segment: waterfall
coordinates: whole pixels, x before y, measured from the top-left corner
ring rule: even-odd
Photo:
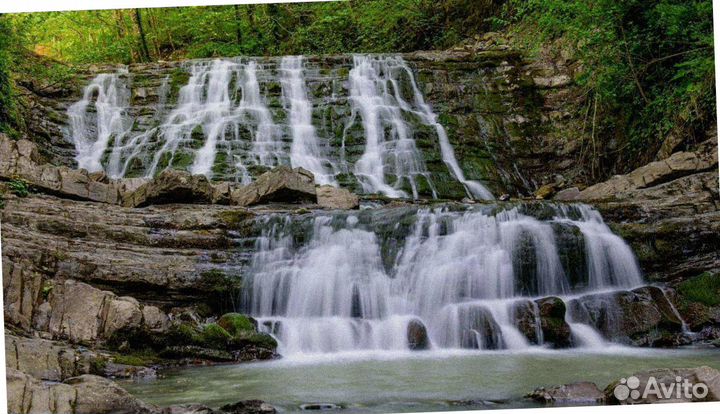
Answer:
[[[181,169],[213,179],[234,180],[247,184],[269,167],[289,165],[310,170],[320,185],[357,185],[357,191],[397,198],[439,197],[437,189],[426,161],[446,167],[451,176],[463,185],[471,198],[491,199],[492,195],[478,182],[467,180],[455,156],[446,131],[421,93],[414,72],[401,57],[355,55],[348,74],[328,73],[300,55],[265,59],[222,59],[190,61],[159,75],[156,81],[144,74],[138,77],[136,86],[127,69],[110,74],[99,74],[84,90],[83,98],[68,108],[69,138],[75,143],[78,165],[92,171],[106,171],[111,178],[153,176],[166,168]],[[346,151],[347,132],[361,130],[353,139],[354,151],[348,158]],[[440,152],[437,161],[421,147]],[[316,96],[319,90],[326,96]]]
[[[111,140],[119,142],[128,131],[128,127],[125,115],[129,99],[129,91],[120,79],[120,75],[128,72],[124,69],[115,74],[101,74],[95,77],[84,90],[82,99],[68,108],[68,113],[71,138],[76,148],[76,160],[79,168],[83,168],[91,172],[103,171],[102,158]]]
[[[289,115],[289,126],[291,130],[292,140],[290,155],[291,166],[294,168],[301,167],[312,172],[315,176],[316,182],[321,185],[328,184],[335,185],[337,184],[331,171],[335,170],[334,166],[329,162],[327,157],[322,154],[315,128],[312,123],[312,105],[308,98],[308,94],[303,72],[303,58],[300,56],[282,57],[281,66],[281,81],[283,88],[283,96],[285,107]]]
[[[361,117],[365,134],[365,149],[363,155],[355,164],[355,173],[366,192],[378,192],[391,197],[408,197],[401,187],[405,184],[409,184],[414,199],[418,197],[418,177],[423,177],[432,188],[430,177],[410,132],[410,126],[403,117],[403,110],[409,110],[408,106],[401,96],[400,86],[397,76],[406,65],[399,58],[387,57],[374,57],[362,55],[354,57],[354,66],[350,73],[350,98],[353,108]],[[392,186],[386,182],[386,176],[395,176]]]
[[[434,127],[437,132],[443,161],[448,167],[453,176],[464,185],[470,197],[486,200],[492,200],[494,198],[490,191],[483,185],[477,181],[467,180],[455,156],[454,150],[449,140],[446,130],[438,121],[436,115],[425,101],[422,94],[419,89],[411,70],[405,65],[402,66],[407,73],[413,90],[415,102],[420,109],[419,114],[426,123]]]
[[[615,235],[603,220],[599,212],[586,205],[579,204],[571,207],[561,206],[559,211],[558,220],[566,220],[579,228],[583,235],[586,247],[586,256],[588,264],[589,278],[589,286],[597,290],[607,286],[614,286],[628,288],[632,288],[640,286],[642,282],[642,277],[634,254],[630,248],[619,236]],[[572,220],[573,211],[581,214],[578,220]]]
[[[574,288],[562,265],[553,227],[580,229],[591,221],[594,210],[579,205],[572,220],[558,207],[555,218],[540,220],[529,215],[520,207],[497,212],[478,208],[457,212],[441,209],[409,211],[390,218],[369,211],[345,215],[320,214],[302,219],[274,216],[260,223],[263,230],[249,270],[243,308],[260,321],[260,326],[277,337],[284,355],[361,350],[408,350],[410,323],[423,325],[433,348],[526,349],[533,345],[517,326],[515,311],[518,302],[531,302],[535,343],[543,345],[542,331],[539,326],[539,308],[529,299],[550,296],[566,297],[582,293],[634,285],[635,272],[604,278],[595,279],[591,285]],[[588,244],[585,248],[591,267],[596,254],[611,265],[607,269],[633,268],[634,259],[625,264],[626,257],[608,255],[607,251]],[[587,346],[597,346],[599,335],[588,326],[575,323],[567,317],[578,343]],[[621,238],[611,239],[605,235],[605,242],[624,244]],[[523,264],[528,257],[532,257],[532,267]]]

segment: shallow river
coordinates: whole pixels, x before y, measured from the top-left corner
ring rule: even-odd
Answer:
[[[126,389],[146,401],[160,405],[187,403],[202,403],[214,407],[247,399],[262,399],[287,412],[300,410],[304,403],[331,403],[344,407],[343,412],[394,412],[500,408],[516,408],[533,405],[521,397],[536,388],[584,380],[595,382],[601,389],[615,379],[646,369],[693,367],[705,365],[720,369],[720,350],[707,349],[659,350],[610,347],[600,351],[564,350],[560,351],[536,350],[527,352],[455,351],[408,353],[359,353],[292,357],[270,362],[176,369],[164,371],[159,379],[143,383],[122,383]]]

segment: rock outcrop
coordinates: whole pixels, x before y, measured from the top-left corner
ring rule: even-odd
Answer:
[[[652,197],[652,192],[643,190],[673,181],[680,178],[703,173],[717,173],[718,165],[717,142],[704,142],[696,151],[676,152],[664,160],[653,162],[637,169],[625,175],[616,176],[607,181],[589,187],[579,193],[576,199],[586,201],[598,201],[632,199],[640,195],[646,198]]]
[[[605,395],[593,382],[579,382],[546,388],[542,387],[536,389],[525,397],[549,405],[573,405],[594,404],[603,403],[605,400]]]
[[[8,397],[8,412],[12,414],[64,414],[68,413],[81,414],[149,414],[159,412],[157,408],[141,401],[132,396],[112,381],[104,378],[92,375],[83,375],[71,378],[62,383],[52,383],[42,382],[31,376],[12,368],[7,368],[6,374]]]
[[[137,300],[131,297],[119,297],[111,292],[99,290],[87,284],[67,279],[64,283],[55,285],[49,297],[49,317],[48,324],[35,326],[38,330],[48,330],[55,339],[66,339],[73,343],[86,344],[91,344],[99,340],[108,339],[118,331],[143,327],[149,330],[163,330],[168,326],[167,317],[156,307],[147,305],[141,306]],[[77,300],[80,296],[84,300]]]
[[[568,306],[576,321],[589,324],[602,333],[604,337],[638,346],[675,346],[689,342],[683,335],[683,322],[667,296],[660,288],[652,286],[646,286],[629,291],[620,291],[587,295],[571,300]]]
[[[142,207],[153,204],[191,203],[200,203],[209,204],[216,200],[214,197],[216,192],[214,187],[205,176],[199,175],[193,176],[186,172],[175,170],[164,170],[151,180],[145,182],[132,191],[127,186],[123,187],[124,191],[121,196],[123,206],[130,207]]]
[[[628,241],[636,254],[648,279],[672,284],[707,271],[720,272],[720,251],[716,248],[720,243],[720,197],[718,183],[717,135],[687,151],[676,153],[661,161],[651,163],[623,176],[617,176],[572,195],[563,196],[563,200],[590,202],[602,213],[604,218],[618,234]]]
[[[318,205],[323,208],[330,209],[342,209],[347,210],[359,208],[359,197],[346,189],[326,185],[324,186],[320,186],[316,188]]]
[[[204,175],[192,175],[188,172],[170,169],[162,171],[154,178],[109,179],[104,173],[89,173],[84,170],[73,170],[64,166],[59,167],[42,162],[36,144],[27,140],[15,141],[0,133],[0,179],[13,180],[23,180],[39,191],[74,199],[121,205],[125,207],[144,207],[150,205],[181,203],[216,204],[232,204],[242,206],[250,206],[275,202],[286,203],[304,203],[315,204],[318,200],[312,173],[303,169],[280,166],[263,174],[254,182],[244,187],[231,182],[210,183]],[[358,198],[345,190],[335,189],[335,191],[323,190],[323,199],[326,206],[338,208],[355,208]]]
[[[545,342],[550,344],[556,348],[564,348],[571,346],[571,330],[565,318],[566,312],[566,307],[564,302],[558,297],[548,297],[536,300],[537,305],[539,309],[540,325]]]
[[[312,173],[301,168],[292,169],[286,166],[280,166],[259,176],[257,180],[247,186],[232,190],[230,198],[233,204],[241,206],[250,206],[272,202],[289,203],[317,203],[317,196],[314,183],[314,177]]]
[[[85,374],[100,374],[105,358],[97,353],[88,349],[82,349],[74,348],[63,343],[37,338],[25,338],[5,334],[5,345],[6,367],[18,370],[41,380],[60,382],[69,378]]]

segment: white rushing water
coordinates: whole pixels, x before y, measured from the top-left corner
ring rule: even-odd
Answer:
[[[103,171],[102,158],[111,141],[118,143],[128,131],[127,106],[129,102],[129,88],[120,80],[120,75],[127,74],[127,70],[123,69],[115,74],[101,74],[95,77],[84,90],[82,99],[68,108],[68,113],[71,137],[76,149],[76,158],[79,168],[83,168],[91,172]]]
[[[323,154],[315,128],[312,123],[312,105],[308,98],[307,87],[304,77],[303,56],[289,56],[282,59],[280,68],[284,105],[288,113],[288,122],[292,137],[292,143],[290,153],[290,160],[292,168],[301,167],[310,171],[314,174],[317,183],[322,185],[326,184],[337,185],[333,174],[336,169],[327,156]]]
[[[69,137],[76,146],[78,166],[93,171],[105,170],[111,177],[141,176],[152,177],[165,168],[183,169],[212,178],[233,178],[246,184],[253,180],[253,166],[271,167],[282,164],[305,168],[313,173],[318,184],[338,185],[338,174],[353,173],[362,191],[394,197],[437,197],[437,190],[416,142],[419,125],[435,133],[440,154],[451,176],[464,185],[470,198],[491,199],[492,195],[479,183],[466,179],[456,158],[445,130],[422,95],[411,67],[400,57],[354,55],[352,70],[338,84],[342,86],[319,99],[310,92],[308,73],[314,82],[335,82],[330,75],[323,75],[301,56],[288,56],[261,64],[251,59],[220,59],[188,62],[179,71],[188,70],[188,81],[177,92],[173,92],[171,78],[176,80],[179,74],[165,75],[156,86],[138,86],[139,96],[156,98],[152,120],[138,123],[131,115],[137,113],[129,106],[133,77],[124,70],[117,73],[99,75],[85,88],[83,99],[69,107]],[[320,102],[325,108],[336,104],[350,106],[345,122],[344,133],[353,127],[362,128],[362,152],[349,161],[345,156],[345,136],[333,145],[329,130],[320,117],[315,116],[313,102]]]
[[[602,290],[632,288],[642,283],[635,257],[615,254],[629,248],[623,240],[600,226],[587,230],[595,210],[578,205],[579,217],[572,221],[563,210],[558,210],[558,218],[542,222],[515,209],[493,215],[479,211],[456,213],[440,210],[419,210],[406,234],[396,225],[397,234],[379,232],[353,215],[342,221],[337,216],[316,216],[307,228],[294,225],[291,217],[267,222],[250,270],[245,307],[268,332],[273,332],[279,340],[282,354],[323,353],[356,350],[403,350],[409,347],[408,331],[410,324],[419,322],[426,327],[432,348],[526,349],[533,345],[518,327],[517,316],[523,307],[528,307],[536,344],[544,344],[540,327],[538,306],[531,298],[574,295]],[[577,228],[591,240],[602,239],[603,244],[585,243],[589,280],[575,288],[563,269],[553,227]],[[602,337],[590,326],[569,320],[577,346],[603,346]],[[307,242],[298,245],[292,231],[307,233]],[[519,263],[533,256],[531,274]],[[598,279],[596,271],[612,275]],[[614,273],[616,269],[630,269],[627,273]],[[396,251],[386,247],[397,243]],[[599,262],[606,265],[604,269],[597,268]]]
[[[423,177],[432,188],[429,173],[411,135],[410,127],[403,116],[403,110],[409,110],[408,106],[401,96],[400,87],[398,83],[398,71],[405,67],[404,62],[396,58],[363,56],[355,56],[353,68],[350,72],[350,99],[354,112],[360,115],[365,134],[365,150],[361,157],[355,164],[355,174],[366,192],[381,193],[390,197],[405,197],[409,196],[400,188],[406,183],[411,186],[413,199],[418,197],[418,178]],[[386,179],[388,175],[395,177],[391,185]]]

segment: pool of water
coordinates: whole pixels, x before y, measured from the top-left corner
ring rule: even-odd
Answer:
[[[534,405],[521,397],[537,388],[579,381],[593,381],[602,389],[613,380],[646,369],[694,367],[705,365],[720,369],[720,349],[692,349],[664,350],[609,347],[601,351],[563,350],[535,350],[531,352],[448,351],[411,353],[353,353],[326,355],[302,355],[270,362],[186,368],[163,371],[157,380],[141,383],[121,383],[128,391],[148,402],[164,406],[185,403],[202,403],[216,408],[224,404],[249,399],[265,400],[284,412],[299,411],[304,403],[329,403],[344,407],[343,412],[405,412],[525,407]]]

